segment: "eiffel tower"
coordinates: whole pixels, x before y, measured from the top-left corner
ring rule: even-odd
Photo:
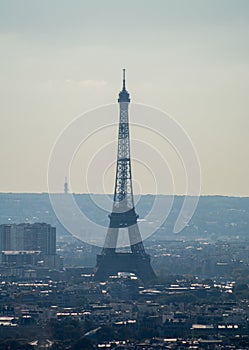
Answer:
[[[129,123],[128,110],[130,99],[129,94],[126,89],[125,68],[123,71],[123,87],[119,95],[118,101],[120,106],[120,113],[116,170],[115,189],[114,193],[112,213],[109,215],[110,221],[104,245],[101,254],[97,256],[97,263],[95,276],[95,280],[103,281],[107,280],[110,275],[115,275],[119,272],[130,272],[136,274],[145,284],[153,280],[156,276],[150,264],[150,256],[146,254],[139,229],[137,222],[138,216],[135,211],[132,184],[132,178],[130,152]],[[119,230],[127,227],[130,245],[130,252],[116,252]]]

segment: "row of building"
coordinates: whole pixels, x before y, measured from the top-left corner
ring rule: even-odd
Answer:
[[[19,224],[4,224],[0,225],[0,264],[5,267],[11,268],[19,266],[45,267],[55,269],[59,269],[61,266],[61,259],[56,253],[56,228],[46,223],[36,223],[32,224],[28,223],[23,223]]]

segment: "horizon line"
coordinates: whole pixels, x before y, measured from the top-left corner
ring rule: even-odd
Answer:
[[[178,194],[180,193],[174,194],[170,194],[162,193],[158,194],[152,193],[143,193],[141,194],[134,194],[134,196],[167,196],[188,197],[222,197],[243,198],[249,198],[249,194],[247,195],[224,194],[205,194],[195,195],[187,194],[189,195],[183,194]],[[105,195],[109,196],[113,196],[113,193],[99,193],[79,192],[70,192],[66,194],[63,192],[35,192],[9,191],[0,192],[0,196],[2,194],[26,194],[24,195],[33,194],[37,194],[58,195],[100,195],[105,196]]]

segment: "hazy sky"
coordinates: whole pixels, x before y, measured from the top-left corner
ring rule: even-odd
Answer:
[[[168,112],[186,131],[196,147],[201,165],[203,194],[249,195],[249,0],[243,0],[132,0],[121,1],[113,0],[100,1],[90,0],[0,0],[0,84],[1,102],[0,106],[1,124],[0,134],[1,152],[0,192],[47,192],[47,167],[50,151],[60,132],[78,115],[89,109],[108,103],[115,103],[121,86],[121,68],[127,67],[127,85],[133,101],[154,106]],[[84,192],[88,190],[81,184],[81,173],[84,169],[78,164],[79,175],[72,187],[75,192]],[[180,185],[174,190],[178,193],[184,193],[184,186]],[[107,191],[112,191],[113,169],[110,176],[112,185],[107,185]],[[82,149],[83,154],[89,158],[88,149]],[[148,192],[152,191],[149,184],[143,191]],[[182,174],[175,173],[176,183]],[[64,174],[58,181],[63,186]],[[114,129],[113,138],[117,135]]]

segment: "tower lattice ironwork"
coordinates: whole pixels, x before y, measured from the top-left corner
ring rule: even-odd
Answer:
[[[95,276],[95,280],[106,280],[108,276],[116,274],[119,272],[133,272],[145,283],[155,278],[155,274],[150,263],[150,256],[146,254],[139,229],[137,222],[138,216],[135,211],[132,183],[132,177],[130,151],[129,120],[128,111],[130,100],[130,96],[126,89],[125,69],[123,71],[123,87],[119,95],[118,101],[120,106],[120,113],[118,139],[118,145],[116,169],[115,188],[114,193],[112,213],[109,215],[110,221],[104,245],[101,254],[97,256],[97,266]],[[131,251],[127,253],[116,252],[119,230],[127,227]]]

